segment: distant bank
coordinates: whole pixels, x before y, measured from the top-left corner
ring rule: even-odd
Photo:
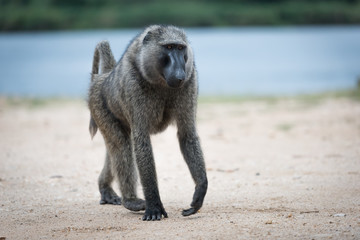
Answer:
[[[79,29],[132,28],[143,27],[153,23],[173,24],[185,27],[251,26],[277,25],[340,24],[360,24],[360,0],[301,0],[237,0],[204,0],[194,1],[186,0],[182,1],[174,0],[154,0],[150,1],[142,0],[121,0],[117,1],[111,0],[28,0],[15,1],[5,0],[0,2],[0,31],[59,30]]]

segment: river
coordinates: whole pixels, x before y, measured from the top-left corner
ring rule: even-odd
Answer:
[[[345,89],[354,87],[360,75],[360,26],[317,26],[313,27],[250,27],[228,28],[197,28],[185,29],[194,51],[199,74],[200,88],[201,95],[291,95]],[[0,33],[0,66],[1,71],[0,86],[0,95],[11,96],[44,97],[85,97],[88,89],[94,46],[101,40],[109,40],[116,59],[120,58],[129,42],[140,30],[94,30],[90,31],[79,31]]]

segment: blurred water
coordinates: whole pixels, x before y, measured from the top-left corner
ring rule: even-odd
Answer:
[[[199,74],[201,94],[291,95],[301,93],[311,93],[330,90],[336,90],[354,87],[356,83],[356,78],[360,76],[360,26],[339,26],[335,27],[258,27],[210,29],[186,29],[194,51]],[[0,33],[0,95],[41,97],[62,96],[85,97],[90,79],[90,74],[94,47],[97,42],[105,39],[109,40],[115,56],[118,61],[129,42],[140,30],[103,30],[99,31],[79,31],[31,33]]]

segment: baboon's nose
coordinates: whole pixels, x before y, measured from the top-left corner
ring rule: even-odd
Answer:
[[[181,84],[185,79],[185,71],[181,70],[178,70],[176,74],[176,78]]]
[[[178,87],[182,86],[183,83],[185,79],[185,72],[183,71],[181,71],[177,73],[176,76],[175,76]]]
[[[169,63],[164,69],[163,73],[166,81],[168,85],[169,86],[173,88],[177,88],[182,86],[185,81],[186,76],[185,71],[185,66],[182,62],[178,61],[176,61],[175,57],[174,59],[170,58],[171,61]]]

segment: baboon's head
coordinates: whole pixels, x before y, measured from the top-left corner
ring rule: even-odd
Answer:
[[[142,42],[139,57],[141,71],[147,80],[152,83],[162,83],[172,88],[178,88],[184,85],[185,82],[190,79],[193,69],[193,58],[192,51],[187,41],[185,33],[180,29],[173,26],[161,26],[155,25],[147,28],[141,36]]]

